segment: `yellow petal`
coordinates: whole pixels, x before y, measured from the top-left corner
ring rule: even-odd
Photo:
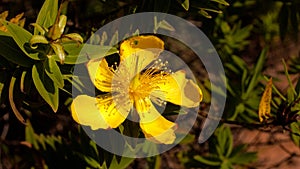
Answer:
[[[268,119],[270,117],[271,107],[272,88],[272,78],[270,78],[267,84],[261,99],[260,102],[259,107],[259,111],[258,113],[260,122],[263,122],[264,119]]]
[[[106,95],[102,97],[96,98],[85,95],[78,95],[73,101],[71,107],[72,116],[75,121],[80,124],[90,126],[93,130],[102,129],[115,128],[119,126],[126,118],[129,112],[122,111],[122,113],[118,110],[111,96],[107,95]]]
[[[78,95],[73,101],[71,105],[71,110],[72,116],[75,121],[80,124],[85,125],[91,126],[91,128],[95,130],[100,128],[105,129],[109,128],[109,126],[101,115],[97,106],[97,102],[96,98],[85,95]]]
[[[186,79],[184,71],[178,71],[173,74],[167,75],[162,78],[159,76],[157,77],[152,80],[153,83],[158,83],[155,85],[159,86],[150,94],[155,98],[159,98],[160,100],[164,100],[172,103],[190,108],[199,106],[199,104],[202,100],[203,95],[201,90],[198,85],[193,82],[192,80],[188,79]],[[161,79],[156,79],[156,78],[160,78]]]
[[[120,46],[120,52],[121,60],[123,60],[128,56],[132,55],[135,52],[140,50],[153,49],[152,51],[153,53],[156,57],[163,51],[164,47],[164,43],[162,40],[155,36],[151,35],[145,35],[143,36],[138,36],[132,37],[128,39],[123,41]],[[156,49],[158,50],[153,50]]]
[[[137,111],[137,112],[141,113],[145,113],[149,111],[152,103],[151,102],[149,98],[147,97],[143,98],[134,98],[133,103],[134,101],[134,105]]]
[[[91,60],[87,63],[87,67],[91,81],[93,82],[97,89],[98,89],[104,92],[109,92],[111,91],[111,87],[112,79],[114,74],[112,68],[108,67],[108,64],[106,60],[104,59],[100,59],[102,60]]]
[[[120,65],[119,63],[118,69],[115,74],[117,75],[116,78],[128,78],[131,80],[137,75],[141,73],[148,65],[156,59],[156,57],[151,50],[141,50],[133,52],[132,55],[128,56],[123,60],[121,60]]]
[[[176,127],[176,124],[166,119],[158,112],[157,112],[156,108],[152,105],[148,113],[142,113],[144,114],[139,113],[140,119],[140,126],[146,138],[147,139],[153,142],[157,143],[170,144],[174,143],[174,142],[176,138],[174,131]]]

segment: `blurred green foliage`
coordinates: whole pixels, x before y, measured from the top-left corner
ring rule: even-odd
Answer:
[[[285,90],[279,89],[273,85],[271,118],[260,124],[258,118],[259,101],[262,95],[266,80],[270,78],[265,70],[270,69],[267,63],[272,48],[275,43],[285,43],[291,39],[297,42],[299,33],[300,7],[300,2],[296,0],[233,0],[229,1],[219,0],[206,0],[202,1],[192,0],[143,0],[139,1],[127,0],[93,0],[89,1],[75,0],[69,1],[47,0],[43,3],[35,1],[28,1],[32,11],[25,13],[26,25],[13,23],[6,18],[14,18],[20,11],[20,2],[11,1],[1,6],[0,10],[5,10],[5,5],[10,12],[8,17],[3,17],[6,13],[1,14],[0,25],[5,27],[7,31],[0,31],[0,133],[0,168],[102,168],[117,169],[136,165],[137,162],[132,159],[116,156],[107,152],[99,147],[85,135],[81,128],[70,118],[69,107],[71,100],[72,85],[80,92],[86,90],[79,77],[72,76],[75,63],[83,65],[90,59],[104,57],[118,52],[116,47],[111,47],[118,39],[118,33],[113,37],[108,37],[104,34],[100,36],[93,34],[96,29],[117,18],[138,12],[153,11],[170,13],[200,24],[196,25],[206,33],[215,46],[223,62],[227,81],[227,100],[225,110],[220,125],[208,142],[203,145],[198,145],[195,131],[200,132],[199,128],[194,131],[183,140],[179,146],[187,146],[189,151],[182,151],[173,156],[180,162],[180,166],[187,168],[220,168],[225,169],[241,167],[246,168],[257,160],[257,152],[247,152],[247,145],[234,145],[234,137],[229,124],[234,124],[253,130],[258,130],[265,127],[280,127],[289,133],[292,141],[299,147],[300,143],[300,79],[295,82],[291,80],[290,74],[299,77],[300,68],[299,56],[294,56],[288,61],[288,65],[283,61],[279,63],[285,68],[281,73],[285,75],[288,86]],[[164,166],[161,155],[146,159],[148,168],[159,168]],[[87,57],[80,53],[84,43],[91,34],[93,38],[89,44],[85,44],[89,52]],[[169,30],[176,29],[164,21],[159,21],[155,29],[162,28]],[[200,85],[206,93],[210,94],[209,80],[205,77]],[[208,98],[202,105],[204,114],[210,103]],[[203,150],[193,150],[193,147],[203,147]],[[203,113],[199,113],[199,118],[204,118]],[[101,56],[99,51],[106,51]],[[20,124],[19,120],[27,125]],[[279,81],[277,77],[272,78]]]

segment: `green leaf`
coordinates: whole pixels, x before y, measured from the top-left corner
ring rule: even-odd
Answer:
[[[226,160],[223,161],[220,167],[220,169],[233,169],[233,167],[231,163],[231,162],[226,159]]]
[[[32,36],[32,34],[23,28],[17,25],[6,21],[2,21],[2,24],[4,24],[8,30],[9,34],[14,40],[19,47],[23,52],[25,54],[29,57],[36,60],[40,60],[38,56],[38,53],[28,53],[25,48],[25,44],[28,44]]]
[[[100,169],[101,167],[98,161],[93,158],[89,156],[87,156],[84,154],[78,152],[74,152],[74,154],[75,154],[80,158],[84,160],[89,166],[95,168]]]
[[[296,146],[297,145],[299,148],[300,144],[300,136],[299,136],[294,133],[300,134],[300,122],[295,122],[290,124],[291,130],[293,133],[290,133],[290,135],[292,139]]]
[[[295,90],[292,82],[290,76],[288,72],[288,69],[284,59],[282,59],[283,64],[284,68],[284,72],[286,77],[288,81],[290,91],[291,89],[293,93],[293,94],[297,95],[297,92]]]
[[[2,99],[2,93],[5,85],[4,85],[6,81],[7,77],[6,72],[2,71],[0,73],[0,103],[1,105],[3,100]]]
[[[58,7],[58,0],[45,0],[45,1],[38,15],[36,22],[39,25],[43,27],[48,28],[52,25],[54,24],[57,15]],[[38,29],[36,28],[35,27],[34,32],[35,35],[38,34]]]
[[[0,35],[0,44],[1,48],[0,51],[0,55],[2,56],[6,59],[11,62],[19,65],[25,67],[31,67],[33,64],[33,60],[26,56],[15,42],[12,37]]]
[[[43,44],[47,44],[49,43],[47,39],[45,39],[47,38],[41,35],[33,35],[29,42],[31,47],[31,48],[36,49],[37,47],[36,43],[37,44],[39,44],[39,43]]]
[[[51,43],[50,45],[54,51],[56,55],[56,57],[57,55],[61,64],[64,64],[65,59],[66,55],[66,54],[62,45],[58,43]]]
[[[60,15],[59,19],[58,28],[59,26],[60,37],[63,33],[66,25],[67,19],[68,18],[64,15]]]
[[[117,48],[108,46],[104,46],[87,44],[82,44],[78,45],[77,43],[69,43],[67,44],[63,44],[64,49],[67,53],[68,54],[65,59],[64,63],[69,64],[77,64],[84,63],[92,59],[99,59],[104,57],[118,52]],[[60,61],[59,57],[56,55],[51,56],[55,59],[55,60]]]
[[[108,37],[106,32],[104,31],[102,34],[100,44],[100,46],[104,46],[104,43],[107,41]]]
[[[188,134],[181,140],[180,144],[188,144],[192,143],[195,139],[195,135],[189,134]]]
[[[254,152],[244,152],[246,153],[241,152],[241,153],[236,154],[236,156],[230,158],[230,161],[235,164],[238,164],[242,165],[249,164],[253,162],[257,159],[257,154]]]
[[[109,169],[124,169],[129,166],[129,164],[133,162],[134,160],[134,158],[132,158],[122,157],[120,162],[118,162],[118,161],[115,156],[114,156],[110,165]]]
[[[36,23],[31,23],[30,25],[34,27],[34,29],[37,29],[40,34],[44,36],[46,32],[50,31],[48,29],[43,27]],[[33,34],[36,35],[38,34]]]
[[[32,144],[34,148],[38,150],[39,148],[38,144],[35,138],[35,136],[34,129],[32,127],[30,122],[29,121],[25,122],[27,123],[25,130],[25,141],[26,141]]]
[[[203,9],[202,9],[197,12],[207,18],[211,19],[213,17],[207,13],[209,12],[207,12]]]
[[[229,6],[230,4],[224,0],[210,0],[213,1],[226,6]]]
[[[83,38],[81,37],[82,36],[76,33],[71,33],[69,34],[63,35],[61,39],[62,43],[71,42],[83,43]]]
[[[221,161],[218,160],[220,159],[214,158],[204,157],[197,155],[193,157],[195,158],[194,159],[204,164],[211,166],[219,166],[221,165]]]
[[[119,34],[118,36],[118,31],[116,31],[112,37],[110,42],[109,45],[109,46],[113,46],[117,44],[119,42],[118,38]]]
[[[186,11],[190,10],[189,9],[189,0],[183,0],[183,3],[182,0],[177,0]]]
[[[59,95],[57,94],[59,93],[58,88],[54,83],[51,78],[50,79],[44,71],[44,67],[42,66],[43,65],[38,63],[34,65],[32,69],[32,76],[35,86],[39,93],[42,97],[51,107],[54,112],[56,112],[58,108]]]
[[[266,48],[264,48],[261,53],[256,64],[254,65],[256,65],[254,69],[253,75],[251,79],[245,94],[245,97],[248,97],[249,95],[256,86],[259,80],[258,78],[261,74],[264,64],[268,49]]]
[[[45,69],[47,74],[57,86],[57,87],[62,88],[64,87],[64,83],[63,76],[56,62],[53,58],[48,58],[45,65]]]
[[[170,31],[175,31],[175,28],[166,21],[164,20],[163,20],[159,22],[157,29],[159,28],[164,29]]]

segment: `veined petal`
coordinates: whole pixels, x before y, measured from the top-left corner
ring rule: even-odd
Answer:
[[[102,97],[96,98],[85,95],[79,95],[74,99],[72,104],[71,107],[72,116],[74,120],[80,124],[89,126],[94,130],[96,130],[102,128],[102,129],[115,128],[119,126],[126,118],[129,112],[122,111],[122,113],[121,114],[111,96],[107,95],[106,95]]]
[[[135,95],[133,99],[134,105],[138,113],[140,114],[149,112],[150,108],[152,105],[151,101],[149,97],[139,98],[141,97],[135,97]]]
[[[174,131],[176,128],[176,124],[164,118],[156,109],[153,105],[152,105],[148,113],[139,114],[140,118],[140,126],[146,138],[147,139],[151,141],[156,143],[171,144],[175,141],[176,137]]]
[[[155,36],[151,35],[146,35],[142,36],[138,36],[132,37],[123,41],[120,46],[120,52],[121,60],[123,60],[128,56],[132,55],[135,52],[141,50],[153,49],[152,51],[155,57],[156,57],[163,51],[164,47],[164,43],[162,40]],[[153,50],[156,49],[158,50]]]
[[[108,67],[108,64],[106,60],[104,59],[100,59],[102,60],[91,60],[87,63],[87,67],[91,81],[93,82],[97,89],[98,89],[104,92],[109,92],[111,91],[111,87],[112,79],[114,74],[111,68]]]
[[[157,83],[156,86],[158,86],[151,94],[151,96],[155,96],[152,98],[158,98],[172,103],[190,108],[193,107],[197,107],[202,100],[203,95],[201,90],[192,80],[188,79],[186,79],[184,71],[178,71],[173,74],[167,75],[162,78],[161,77],[153,78],[153,83]]]
[[[75,121],[80,124],[85,125],[91,126],[92,129],[95,130],[100,128],[105,129],[109,128],[109,126],[101,115],[99,110],[97,106],[97,102],[96,98],[85,95],[78,95],[73,101],[71,105],[71,110],[72,116]]]
[[[120,64],[116,73],[119,76],[124,76],[123,79],[125,76],[129,76],[129,79],[132,79],[142,71],[152,62],[156,59],[156,57],[153,53],[151,48],[150,52],[149,50],[141,50],[131,53],[131,55],[126,57],[125,59],[121,60]]]

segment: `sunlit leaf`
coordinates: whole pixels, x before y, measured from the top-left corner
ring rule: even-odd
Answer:
[[[199,11],[197,12],[205,17],[210,19],[211,18],[213,17],[207,13],[209,12],[207,12],[203,9],[202,9]]]
[[[63,35],[61,39],[62,43],[70,42],[74,42],[83,43],[83,39],[79,34],[75,33],[71,33],[69,34]]]
[[[49,43],[47,39],[45,39],[47,38],[41,35],[33,35],[29,42],[31,47],[31,48],[35,49],[39,46],[36,45],[40,43],[43,44],[47,44]]]
[[[58,66],[56,62],[53,58],[48,58],[46,63],[45,66],[45,71],[47,74],[57,86],[57,87],[62,88],[63,88],[64,84],[64,82],[62,74],[59,67]]]
[[[63,15],[60,15],[59,20],[58,26],[59,28],[60,35],[62,35],[64,31],[67,21],[67,16]]]
[[[56,55],[56,57],[57,55],[61,64],[64,64],[65,59],[66,55],[66,54],[62,45],[58,43],[51,43],[50,45],[54,51]]]
[[[213,1],[226,6],[229,6],[230,4],[224,0],[210,0]]]
[[[68,55],[66,57],[64,63],[67,64],[78,64],[86,62],[90,60],[91,59],[99,59],[104,57],[118,52],[117,48],[108,46],[104,46],[87,44],[82,44],[78,45],[77,43],[69,43],[67,44],[63,44],[64,49]],[[56,59],[54,60],[60,61],[60,58],[56,55],[50,56]]]
[[[7,28],[10,35],[14,40],[22,51],[29,57],[36,60],[40,60],[38,56],[38,53],[31,53],[29,54],[26,50],[24,46],[25,46],[25,44],[29,43],[30,40],[32,36],[32,34],[23,28],[15,24],[10,23],[6,21],[3,21],[3,25],[4,23],[6,27]]]
[[[45,35],[45,33],[49,31],[48,29],[43,27],[36,23],[31,23],[30,25],[34,27],[35,30],[36,28],[41,35]]]
[[[36,22],[39,25],[43,27],[48,28],[52,25],[54,24],[57,15],[58,7],[58,0],[45,0],[45,1],[38,15]],[[34,32],[35,35],[38,34],[39,30],[36,28],[35,27]]]

